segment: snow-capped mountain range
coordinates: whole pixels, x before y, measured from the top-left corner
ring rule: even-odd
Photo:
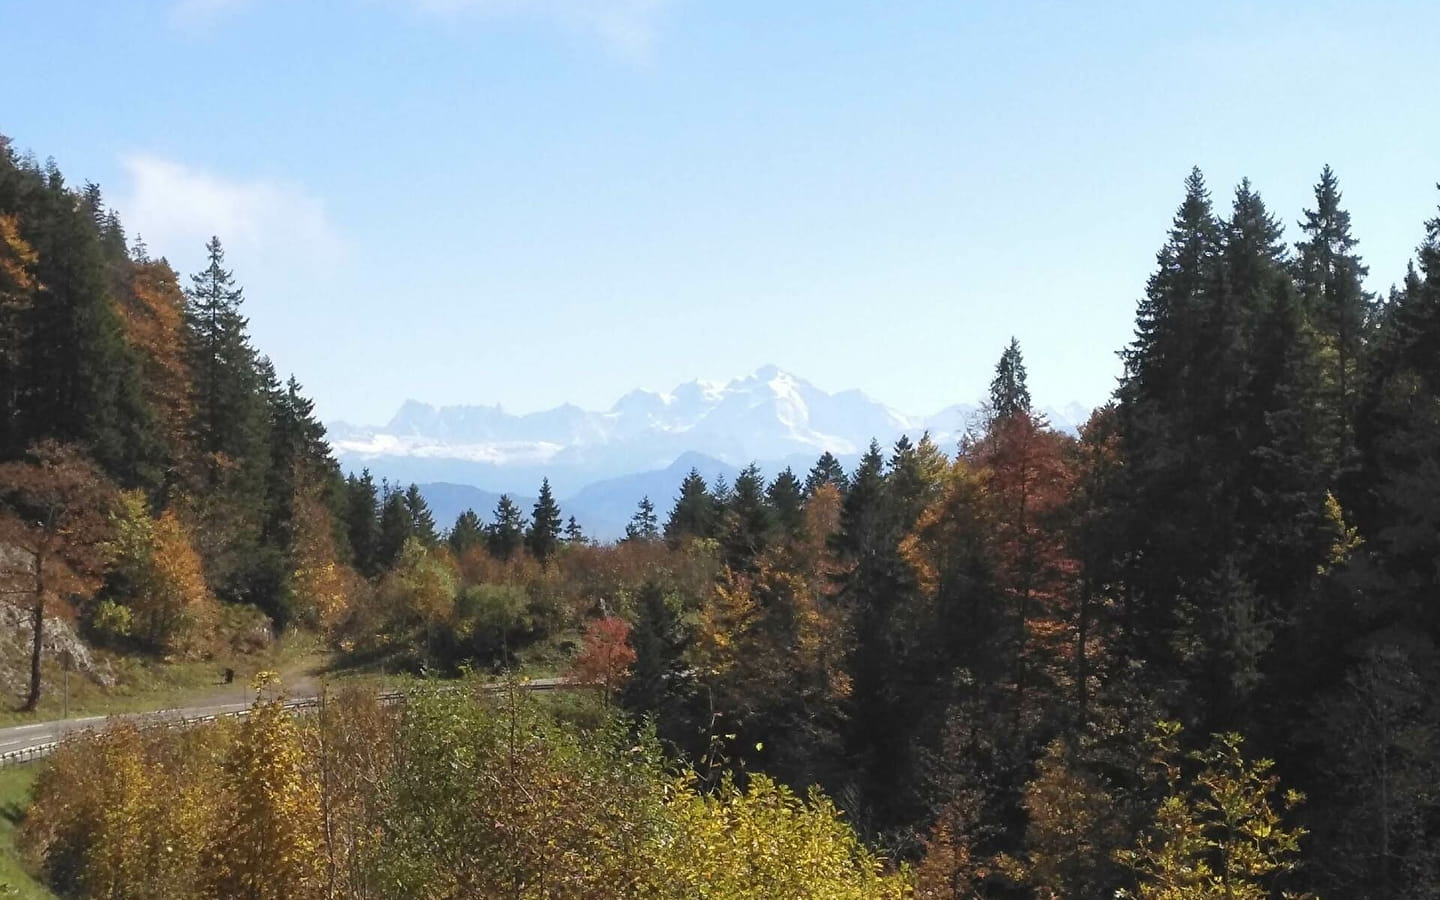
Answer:
[[[925,431],[948,450],[978,417],[978,405],[961,403],[927,416],[912,416],[897,411],[854,389],[831,394],[776,366],[765,366],[746,376],[725,382],[691,381],[665,393],[637,390],[624,395],[607,411],[588,411],[569,404],[536,413],[513,415],[496,406],[433,406],[410,399],[384,426],[355,426],[340,422],[329,424],[330,441],[346,469],[370,468],[376,475],[402,481],[443,482],[532,495],[541,477],[549,477],[561,498],[595,482],[666,469],[683,454],[697,454],[730,468],[757,461],[771,473],[788,464],[802,471],[827,449],[846,461],[860,455],[873,437],[888,445],[904,433],[916,438]],[[1054,427],[1074,431],[1089,415],[1088,408],[1073,404],[1043,410]]]

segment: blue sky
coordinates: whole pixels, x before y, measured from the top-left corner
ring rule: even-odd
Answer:
[[[1037,400],[1099,402],[1110,392],[1138,298],[1191,164],[1201,166],[1220,202],[1248,174],[1290,232],[1323,163],[1336,167],[1376,289],[1397,281],[1440,197],[1440,117],[1435,108],[1434,35],[1440,34],[1440,4],[1429,2],[1120,3],[568,0],[0,0],[0,41],[5,51],[0,130],[42,157],[53,155],[73,181],[97,180],[132,230],[186,273],[196,268],[205,236],[218,232],[244,285],[256,343],[308,387],[324,417],[383,422],[405,397],[533,410],[566,401],[602,408],[629,388],[735,376],[772,361],[831,390],[857,387],[911,414],[978,398],[1009,335],[1020,337]]]

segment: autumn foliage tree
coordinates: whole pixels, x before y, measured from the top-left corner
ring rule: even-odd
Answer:
[[[167,509],[152,519],[145,497],[137,491],[123,493],[111,518],[114,532],[105,549],[111,561],[107,577],[106,602],[116,604],[124,613],[114,630],[158,651],[172,652],[198,649],[199,642],[212,631],[216,613],[215,602],[205,581],[201,561],[189,543],[187,534],[175,511]]]
[[[130,268],[127,279],[117,297],[127,340],[138,352],[146,398],[155,411],[173,468],[168,478],[173,482],[183,473],[190,472],[188,431],[195,410],[189,363],[186,356],[185,298],[175,273],[165,260],[138,259]]]
[[[593,620],[587,624],[583,646],[571,665],[568,677],[574,683],[598,686],[607,701],[623,683],[636,659],[635,650],[629,645],[630,624],[619,617],[606,617]]]
[[[986,504],[991,523],[988,539],[995,582],[1014,625],[1005,630],[1015,639],[1016,716],[1023,716],[1035,690],[1058,686],[1071,674],[1068,662],[1075,648],[1077,563],[1071,555],[1068,515],[1074,487],[1074,473],[1066,454],[1073,440],[1049,428],[1023,408],[992,421],[989,429],[965,454],[973,467],[984,475]]]
[[[18,219],[12,214],[0,214],[0,447],[14,446],[19,437],[20,418],[22,356],[28,349],[25,339],[26,312],[32,303],[31,294],[36,286],[32,271],[39,257],[22,236]]]
[[[307,752],[302,726],[284,707],[281,699],[258,700],[239,728],[224,767],[225,805],[220,812],[227,824],[224,838],[212,844],[208,876],[216,895],[269,900],[323,896],[326,880],[320,780],[316,777],[314,756]]]
[[[1178,723],[1161,722],[1153,738],[1155,760],[1168,790],[1155,813],[1153,825],[1141,836],[1135,847],[1118,853],[1118,859],[1133,871],[1137,883],[1119,896],[1141,900],[1265,900],[1276,895],[1285,878],[1298,866],[1303,829],[1285,825],[1284,814],[1304,799],[1295,791],[1280,792],[1272,761],[1245,759],[1242,738],[1235,734],[1216,735],[1208,748],[1185,755],[1180,748]],[[1287,892],[1281,896],[1301,900],[1301,894]]]
[[[89,596],[99,587],[105,567],[110,525],[107,513],[117,499],[115,489],[94,464],[74,448],[47,441],[32,448],[27,462],[0,463],[0,578],[0,588],[8,599],[29,607],[32,631],[29,690],[22,709],[33,712],[41,697],[41,667],[46,613],[74,612],[67,602],[74,596]]]

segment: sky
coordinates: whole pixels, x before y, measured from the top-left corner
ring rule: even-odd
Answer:
[[[1256,184],[1292,239],[1322,165],[1335,167],[1377,291],[1398,280],[1440,198],[1440,121],[1434,95],[1440,3],[1417,2],[1118,3],[670,0],[0,0],[0,131],[41,158],[53,156],[73,183],[98,182],[130,231],[185,274],[199,269],[205,238],[216,233],[242,286],[256,346],[305,385],[323,419],[383,423],[406,397],[439,404],[498,403],[518,413],[570,402],[601,409],[632,388],[666,389],[695,378],[730,379],[772,362],[832,392],[856,387],[906,413],[924,414],[981,397],[1009,337],[1019,338],[1037,402],[1099,404],[1112,391],[1143,287],[1192,165],[1202,168],[1222,209],[1242,176]]]

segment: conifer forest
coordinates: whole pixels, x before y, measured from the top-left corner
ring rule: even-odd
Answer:
[[[1248,180],[1232,190],[1177,172],[1173,220],[1154,224],[1155,266],[1137,296],[1133,339],[1119,348],[1124,376],[1076,437],[1053,428],[1032,404],[1021,342],[1000,346],[982,413],[956,447],[920,434],[870,448],[853,467],[826,452],[807,471],[746,469],[730,481],[689,474],[674,496],[641,499],[622,541],[595,542],[543,482],[532,505],[511,499],[438,522],[417,487],[341,469],[298,373],[279,372],[250,336],[243,271],[231,271],[221,237],[209,241],[203,270],[182,274],[134,238],[101,192],[0,138],[0,595],[22,632],[5,709],[23,717],[61,688],[48,628],[62,626],[106,659],[225,660],[277,635],[305,635],[369,679],[337,680],[303,713],[282,706],[283,686],[258,679],[249,716],[175,728],[114,727],[69,740],[35,766],[33,786],[7,815],[24,869],[59,898],[792,898],[1400,900],[1440,895],[1440,216],[1413,224],[1414,264],[1371,278],[1335,172],[1323,167],[1304,209],[1272,210]],[[549,678],[571,690],[527,691],[527,678]]]

